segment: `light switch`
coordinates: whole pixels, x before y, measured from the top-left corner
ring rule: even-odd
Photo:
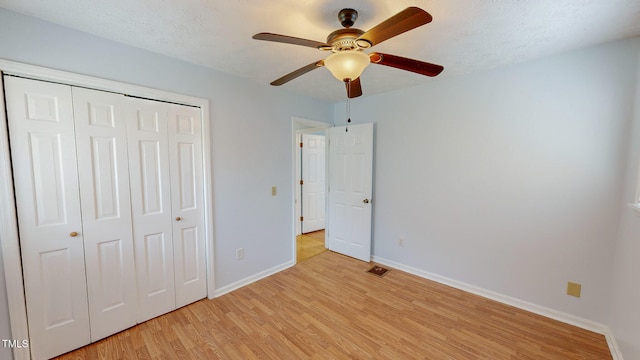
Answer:
[[[272,186],[271,191],[272,196],[276,196],[277,194],[277,188],[276,186]]]

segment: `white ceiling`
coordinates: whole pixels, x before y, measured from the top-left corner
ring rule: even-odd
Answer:
[[[359,12],[359,17],[354,27],[367,30],[410,5],[421,7],[433,16],[432,22],[375,46],[373,50],[417,59],[442,65],[446,68],[439,77],[454,76],[519,62],[613,40],[640,35],[640,0],[396,0],[392,1],[370,0],[0,0],[1,7],[116,41],[215,69],[266,84],[298,68],[326,57],[327,53],[306,47],[254,40],[250,37],[257,32],[270,32],[325,42],[330,32],[341,27],[337,19],[337,11],[350,6]],[[428,83],[436,80],[427,77],[383,66],[370,65],[361,76],[364,95]],[[322,99],[337,101],[345,98],[344,86],[325,69],[317,69],[282,86],[287,90]]]

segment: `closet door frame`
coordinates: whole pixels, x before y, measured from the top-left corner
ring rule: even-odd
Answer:
[[[88,88],[139,97],[199,107],[201,111],[202,133],[202,159],[204,190],[204,203],[207,287],[207,297],[213,300],[215,291],[214,276],[214,254],[212,185],[209,100],[140,86],[36,66],[0,59],[0,95],[5,91],[1,75],[6,74]],[[0,172],[7,176],[0,176],[0,234],[10,316],[10,323],[12,339],[29,340],[23,281],[15,198],[13,187],[13,180],[8,139],[9,139],[5,109],[4,96],[0,96]],[[14,359],[30,359],[30,352],[23,348],[14,348]]]

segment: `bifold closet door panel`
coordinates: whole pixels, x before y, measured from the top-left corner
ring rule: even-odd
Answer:
[[[84,258],[82,222],[79,197],[71,87],[57,84],[6,76],[5,81],[6,103],[8,117],[22,259],[30,340],[30,349],[34,359],[49,358],[90,343],[90,330]]]
[[[124,95],[82,88],[72,87],[73,98],[80,193],[84,234],[84,240],[91,332],[91,340],[96,341],[137,324],[137,298],[130,202],[126,123],[124,116]]]
[[[170,175],[168,148],[166,104],[137,98],[125,98],[130,178],[135,257],[138,289],[138,322],[142,322],[175,309],[175,298],[172,229]]]
[[[172,199],[174,261],[176,294],[176,306],[181,307],[188,304],[206,297],[206,258],[204,229],[202,145],[202,137],[201,114],[199,108],[173,104],[168,104],[169,154],[170,158]]]

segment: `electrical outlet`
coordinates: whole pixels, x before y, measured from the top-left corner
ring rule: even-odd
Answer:
[[[580,298],[581,294],[581,284],[570,282],[568,282],[567,287],[567,295],[573,296],[579,298]]]
[[[244,250],[243,248],[239,248],[237,249],[236,250],[236,260],[242,260],[244,257]]]
[[[272,186],[271,191],[272,196],[276,196],[277,194],[277,188],[276,186]]]
[[[405,247],[406,245],[406,243],[405,239],[401,238],[398,238],[397,241],[399,247]]]

